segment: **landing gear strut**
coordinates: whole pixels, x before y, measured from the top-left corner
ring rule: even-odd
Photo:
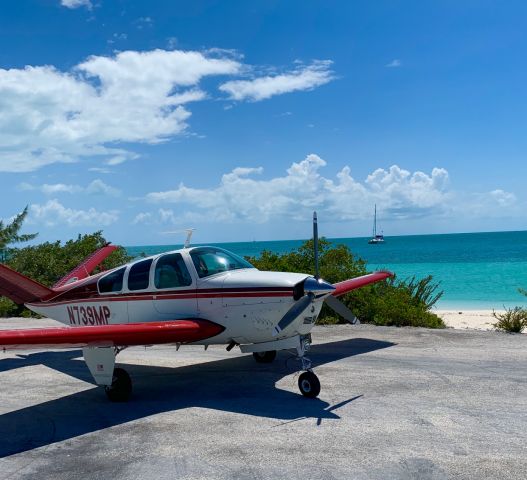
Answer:
[[[312,370],[311,360],[305,356],[305,352],[309,350],[311,342],[310,336],[300,337],[300,344],[297,348],[297,354],[302,363],[302,368],[304,371],[299,377],[298,384],[300,391],[303,395],[309,398],[315,398],[319,395],[321,387],[319,379]]]
[[[115,368],[113,372],[112,382],[110,386],[105,386],[105,391],[107,396],[110,401],[115,402],[124,402],[128,401],[132,392],[132,382],[130,377],[128,373],[124,369],[120,368]]]

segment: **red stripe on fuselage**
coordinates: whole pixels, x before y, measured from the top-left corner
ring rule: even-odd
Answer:
[[[100,295],[89,297],[60,301],[53,301],[38,303],[28,303],[29,306],[33,305],[38,306],[55,306],[76,303],[111,302],[153,300],[169,300],[201,298],[246,298],[269,297],[288,297],[292,296],[292,289],[270,289],[256,291],[253,287],[249,289],[231,290],[223,291],[220,289],[190,290],[165,292],[158,292],[130,293],[111,295]]]

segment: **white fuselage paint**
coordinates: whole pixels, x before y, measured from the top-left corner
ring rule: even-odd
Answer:
[[[309,334],[322,307],[323,297],[312,302],[297,319],[277,336],[273,338],[273,329],[295,302],[292,295],[292,288],[309,276],[305,274],[260,271],[254,268],[226,271],[200,279],[189,254],[190,249],[181,249],[171,253],[181,253],[192,279],[192,284],[184,287],[159,290],[154,287],[154,270],[157,260],[165,254],[154,256],[147,289],[132,292],[126,288],[130,268],[135,262],[128,264],[124,277],[123,288],[120,292],[103,294],[98,297],[64,301],[54,300],[26,305],[33,311],[73,327],[91,325],[138,323],[166,321],[187,318],[200,318],[212,321],[224,327],[224,331],[215,337],[198,342],[202,344],[225,344],[234,341],[241,344],[266,342],[298,335]],[[75,288],[90,281],[90,278],[70,284],[67,289]]]

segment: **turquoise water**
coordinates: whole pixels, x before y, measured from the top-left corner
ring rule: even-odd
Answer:
[[[366,260],[370,269],[386,268],[396,273],[400,279],[415,275],[420,277],[432,274],[435,280],[440,281],[445,294],[438,304],[438,308],[473,309],[483,308],[498,309],[519,305],[527,307],[527,298],[518,292],[519,287],[527,289],[527,231],[519,232],[501,232],[387,237],[384,245],[367,245],[367,238],[351,238],[329,239],[333,242],[345,244],[358,256]],[[241,255],[257,256],[264,248],[280,254],[293,250],[302,244],[303,240],[286,240],[263,242],[243,242],[215,244]],[[165,246],[139,246],[127,247],[128,254],[136,256],[142,253],[150,255],[181,247],[181,245],[167,245]]]

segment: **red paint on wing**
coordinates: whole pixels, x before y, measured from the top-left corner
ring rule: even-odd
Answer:
[[[395,275],[391,272],[387,271],[379,271],[373,273],[351,279],[347,280],[334,284],[335,290],[332,295],[337,297],[355,289],[360,288],[369,284],[375,283],[386,279]]]
[[[0,295],[9,298],[18,304],[21,304],[46,299],[55,293],[47,287],[11,269],[5,265],[0,264]]]
[[[171,321],[97,326],[65,327],[0,331],[0,348],[11,349],[19,349],[35,347],[63,348],[89,346],[123,346],[197,342],[215,336],[223,331],[224,327],[213,322],[201,319],[185,319]]]

